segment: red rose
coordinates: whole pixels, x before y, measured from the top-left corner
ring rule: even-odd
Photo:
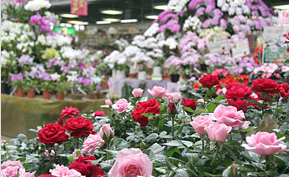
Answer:
[[[99,116],[105,116],[105,113],[101,111],[97,111],[95,112],[94,113],[94,117]]]
[[[93,133],[93,128],[94,128],[90,120],[86,118],[82,117],[77,117],[75,118],[71,118],[66,120],[66,124],[63,127],[69,132],[71,132],[70,136],[72,136],[78,138],[82,137],[86,137],[91,134]]]
[[[63,109],[60,115],[62,116],[60,117],[74,117],[76,115],[81,115],[78,109],[77,108],[69,107],[70,108],[66,107],[64,108],[66,109]]]
[[[69,136],[66,134],[65,133],[65,129],[61,126],[59,124],[53,123],[49,123],[51,124],[47,124],[38,132],[39,140],[40,143],[47,144],[51,146],[54,146],[55,143],[58,143],[60,146],[63,142],[67,141]]]
[[[44,174],[37,177],[57,177],[49,174],[48,174]]]
[[[219,81],[218,76],[214,76],[211,74],[207,74],[209,75],[202,75],[204,76],[200,79],[199,80],[199,81],[202,85],[204,87],[210,88],[214,86],[219,84]]]
[[[100,168],[95,165],[93,165],[91,164],[91,160],[95,160],[97,159],[93,156],[91,156],[85,157],[80,156],[73,162],[71,162],[71,167],[70,165],[69,169],[73,169],[79,172],[83,175],[87,177],[102,177],[104,175],[104,171]]]
[[[239,83],[229,83],[226,87],[227,91],[225,95],[226,98],[228,99],[232,99],[236,101],[238,99],[248,99],[252,93],[252,92],[251,88],[243,84]]]
[[[239,99],[238,98],[235,102],[233,99],[228,99],[228,102],[230,106],[232,106],[236,107],[238,111],[242,110],[245,114],[247,111],[247,101],[246,101]]]
[[[169,103],[168,107],[169,109],[171,114],[174,114],[176,107],[174,102],[170,102],[172,103]]]
[[[63,126],[63,117],[59,117],[61,118],[58,118],[57,123],[62,126]]]
[[[285,83],[281,83],[280,86],[280,90],[279,91],[282,97],[285,98],[289,97],[289,84]]]
[[[154,98],[147,101],[137,103],[137,106],[139,106],[139,107],[135,107],[131,114],[132,114],[133,120],[134,120],[140,124],[143,127],[147,125],[149,121],[148,122],[148,117],[143,116],[140,114],[148,113],[152,113],[153,115],[158,114],[162,113],[161,112],[159,107],[160,103],[155,100],[157,99]]]
[[[253,81],[252,90],[253,91],[258,92],[273,93],[277,93],[279,90],[279,86],[280,86],[275,80],[269,79],[261,79],[257,78],[259,79]]]
[[[185,107],[189,107],[193,110],[196,110],[197,106],[197,104],[194,99],[187,99],[183,98],[182,103],[183,101],[183,106]]]

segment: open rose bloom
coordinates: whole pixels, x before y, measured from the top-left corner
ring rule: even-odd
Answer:
[[[151,95],[155,97],[159,97],[161,98],[169,96],[168,95],[168,91],[164,88],[159,86],[155,86],[150,90],[149,88],[148,91]]]
[[[119,100],[114,104],[113,103],[112,108],[119,113],[123,113],[126,112],[131,104],[132,103],[127,103],[129,102],[125,99],[123,98]]]
[[[117,154],[116,161],[111,169],[108,174],[108,177],[134,177],[138,176],[151,177],[153,168],[153,164],[150,160],[148,156],[141,151],[140,149],[132,148],[130,149],[124,149],[122,150]]]
[[[279,143],[286,138],[284,137],[277,139],[276,133],[260,132],[259,132],[255,135],[251,135],[250,137],[246,137],[246,142],[249,144],[243,144],[242,146],[247,150],[253,151],[254,152],[260,155],[267,155],[274,154],[278,152],[286,150],[287,146]]]

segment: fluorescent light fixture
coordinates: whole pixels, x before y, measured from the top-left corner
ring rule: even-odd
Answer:
[[[152,8],[160,10],[168,10],[169,9],[168,6],[166,5],[156,5]],[[170,9],[175,9],[175,8],[173,5]]]
[[[100,12],[103,14],[114,15],[118,15],[123,14],[123,12],[119,10],[113,10],[107,9],[109,10],[101,10]]]
[[[120,21],[122,23],[133,23],[139,21],[136,19],[125,19]]]
[[[66,18],[78,18],[79,16],[78,15],[70,14],[60,14],[61,17]]]
[[[61,28],[62,27],[65,27],[65,23],[60,23]]]
[[[157,19],[159,17],[156,15],[146,15],[145,18],[148,19]]]
[[[120,20],[121,19],[113,18],[104,18],[103,21],[114,22],[119,22]]]
[[[109,21],[96,21],[96,24],[100,24],[98,25],[105,24],[111,24],[111,22]]]
[[[84,25],[88,25],[89,23],[88,22],[80,21],[69,21],[67,22],[71,24]]]
[[[289,4],[285,4],[287,5],[277,5],[272,7],[275,9],[285,9],[283,10],[288,9],[289,9]]]

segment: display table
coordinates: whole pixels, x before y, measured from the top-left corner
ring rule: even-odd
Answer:
[[[30,129],[36,129],[36,127],[42,125],[43,122],[48,123],[55,123],[60,116],[60,114],[63,108],[72,106],[73,107],[78,108],[81,113],[90,113],[91,110],[96,111],[104,111],[108,114],[108,109],[102,108],[99,107],[104,104],[104,99],[88,100],[83,101],[79,100],[45,100],[38,98],[32,99],[6,95],[7,94],[1,94],[1,133],[6,136],[11,137],[16,137],[20,133],[26,134],[28,138],[32,138],[38,136],[34,133],[27,130]]]
[[[151,89],[155,86],[159,86],[164,87],[169,90],[168,91],[172,92],[176,92],[178,87],[178,83],[173,83],[169,80],[156,81],[152,80],[143,80],[133,79],[129,78],[121,79],[110,78],[109,80],[110,84],[109,89],[109,93],[114,93],[118,95],[119,96],[121,96],[122,92],[122,88],[124,87],[125,83],[130,86],[131,86],[134,88],[138,88],[141,83],[146,83],[146,86],[143,95],[149,96],[150,95],[147,91],[147,89]]]

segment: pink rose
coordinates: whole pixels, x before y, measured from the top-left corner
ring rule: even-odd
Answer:
[[[224,142],[226,140],[227,136],[227,135],[232,129],[233,128],[224,124],[221,124],[218,122],[215,123],[210,125],[211,126],[205,127],[205,131],[207,132],[208,136],[211,141]]]
[[[35,175],[36,171],[32,172],[34,173],[25,172],[25,169],[19,169],[19,172],[20,176],[18,177],[35,177]]]
[[[50,169],[50,171],[48,171],[52,174],[51,175],[59,177],[85,177],[81,175],[82,174],[77,171],[73,169],[69,169],[69,168],[62,165],[61,166],[58,164],[55,169]]]
[[[129,102],[125,99],[123,98],[119,100],[114,104],[113,103],[112,108],[118,112],[119,113],[123,113],[128,109],[131,104],[132,103],[127,103]]]
[[[237,127],[240,129],[246,129],[249,127],[250,121],[242,121],[242,119],[245,119],[245,116],[243,111],[237,111],[237,108],[233,106],[229,106],[227,107],[223,105],[219,105],[215,110],[214,112],[214,116],[217,120],[218,122],[223,123],[234,128]]]
[[[78,156],[83,156],[81,153],[81,150],[79,149],[74,149],[73,156],[73,158],[77,158],[78,157],[77,152],[80,152],[79,154],[81,154]]]
[[[167,97],[167,95],[168,91],[164,88],[159,86],[154,86],[151,91],[149,88],[148,91],[152,96],[157,97],[164,98],[162,97]]]
[[[93,154],[96,148],[101,148],[105,143],[101,136],[99,135],[101,134],[95,134],[97,135],[90,134],[84,142],[83,144],[83,148],[81,152],[83,154]]]
[[[105,105],[112,105],[112,101],[110,99],[106,99],[105,101]]]
[[[11,161],[10,160],[3,162],[1,165],[1,170],[3,170],[8,167],[12,166],[13,167],[24,168],[20,161]]]
[[[1,169],[1,177],[15,177],[17,176],[19,167],[17,166],[8,166],[7,168],[3,169]]]
[[[1,140],[1,144],[7,142],[6,140]]]
[[[286,150],[287,146],[279,143],[286,138],[284,137],[277,139],[276,133],[260,132],[259,132],[255,135],[251,135],[250,137],[246,137],[246,142],[249,144],[242,144],[243,147],[247,150],[253,151],[254,152],[260,155],[268,155],[277,153],[277,152]]]
[[[172,92],[174,93],[170,93],[168,99],[172,101],[176,101],[176,102],[180,100],[182,96],[180,96],[182,95],[176,92]]]
[[[109,138],[110,138],[111,135],[113,138],[114,134],[114,133],[110,125],[111,124],[103,124],[100,128],[98,133],[102,138],[105,132],[106,137]]]
[[[140,149],[134,148],[130,148],[132,149],[124,149],[117,153],[116,161],[111,169],[108,174],[108,177],[123,177],[134,176],[132,177],[138,176],[151,177],[153,168],[153,164],[150,160],[148,156],[149,155],[144,154]]]
[[[206,115],[204,116],[199,116],[197,117],[190,123],[193,127],[197,133],[203,135],[208,133],[205,131],[205,127],[207,127],[212,124],[213,124],[213,123],[212,119],[213,120],[211,116]]]
[[[139,88],[135,88],[132,92],[133,96],[136,97],[141,97],[143,93],[143,89]]]

